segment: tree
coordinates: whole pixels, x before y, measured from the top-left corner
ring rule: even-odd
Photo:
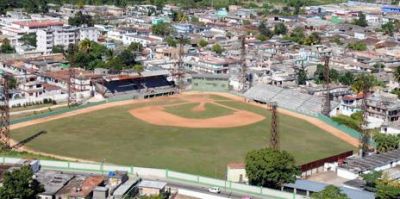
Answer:
[[[394,72],[394,79],[398,82],[400,82],[400,66],[396,67],[396,68]]]
[[[23,5],[24,10],[29,13],[47,13],[48,11],[48,5],[46,4],[50,3],[46,0],[24,0],[22,5]]]
[[[380,84],[376,78],[376,77],[370,74],[367,74],[363,73],[358,75],[357,75],[352,86],[353,91],[355,91],[356,93],[365,92],[363,91],[369,92],[371,88]]]
[[[361,174],[361,176],[365,182],[366,184],[366,185],[365,189],[369,191],[376,192],[376,184],[379,179],[382,175],[382,171],[373,171],[367,174]]]
[[[0,189],[0,198],[5,199],[21,198],[32,199],[36,198],[36,195],[44,191],[44,189],[37,180],[32,178],[33,174],[29,166],[24,166],[19,169],[15,170],[11,172],[6,172],[3,181],[3,185]]]
[[[139,64],[135,64],[133,67],[133,70],[141,76],[141,74],[144,70],[144,69],[143,65]]]
[[[272,31],[265,25],[264,21],[262,21],[258,27],[258,29],[261,35],[262,35],[268,38],[271,38],[273,35]]]
[[[136,52],[140,52],[139,53],[143,51],[143,45],[140,43],[136,42],[132,42],[128,47],[127,49],[130,51]]]
[[[207,46],[208,44],[208,43],[205,39],[201,39],[198,44],[201,48],[203,48]]]
[[[287,32],[287,28],[285,24],[283,23],[277,23],[276,25],[275,23],[274,30],[274,34],[277,35],[285,35]]]
[[[165,40],[168,45],[168,46],[173,47],[177,47],[177,43],[176,39],[172,38],[174,37],[168,36]]]
[[[376,133],[373,137],[374,140],[376,144],[376,150],[379,152],[385,152],[397,149],[399,147],[400,141],[400,136],[388,134]]]
[[[304,44],[307,45],[316,45],[321,43],[321,39],[319,33],[317,32],[313,32],[305,39]]]
[[[269,148],[264,149],[256,150],[249,152],[246,156],[245,161],[246,165],[245,167],[247,175],[249,179],[250,184],[260,186],[275,188],[279,188],[282,184],[294,182],[296,179],[296,175],[300,174],[299,168],[296,166],[295,162],[294,157],[287,152],[283,151],[274,150]]]
[[[217,43],[212,46],[212,51],[218,54],[219,55],[221,55],[224,50],[223,47],[222,47]]]
[[[305,85],[307,80],[307,72],[304,66],[301,66],[297,73],[297,81],[298,85]]]
[[[170,35],[172,32],[172,28],[171,30],[170,24],[166,23],[158,23],[160,24],[156,24],[152,25],[152,32],[154,35],[165,36]]]
[[[36,34],[34,33],[27,33],[29,34],[24,34],[19,40],[25,45],[29,45],[35,47],[36,47],[37,43],[37,41]]]
[[[357,25],[363,27],[367,27],[368,25],[368,21],[367,23],[366,17],[364,13],[360,11],[358,14],[358,19],[355,19],[353,22],[354,25]]]
[[[8,81],[8,85],[9,89],[13,89],[17,88],[17,83],[18,85],[17,80],[15,77],[11,76],[7,81]]]
[[[52,52],[53,53],[63,53],[64,54],[65,53],[64,46],[62,45],[55,45],[54,47],[53,45]]]
[[[376,198],[379,199],[398,199],[400,196],[400,182],[395,180],[391,180],[386,176],[388,175],[383,175],[382,179],[377,180],[376,187],[377,191],[376,194]]]
[[[86,39],[82,40],[79,44],[79,50],[85,53],[89,53],[92,49],[92,47],[93,41],[92,43],[89,39]]]
[[[324,72],[324,65],[318,63],[316,71],[314,73],[314,79],[317,84],[321,84],[322,83],[325,81]],[[339,75],[338,71],[334,69],[330,69],[329,74],[330,80],[331,82],[335,82],[339,79]]]
[[[346,194],[345,194],[337,187],[333,185],[327,185],[322,191],[314,193],[311,196],[312,199],[349,199]]]
[[[74,26],[79,26],[83,25],[92,26],[94,25],[94,22],[92,16],[84,14],[80,11],[77,13],[76,13],[74,17],[70,17],[68,20],[68,24]]]
[[[124,67],[131,66],[135,65],[136,63],[135,59],[136,57],[132,52],[126,49],[124,50],[117,56],[121,61]]]
[[[381,25],[381,28],[384,33],[389,35],[392,36],[393,36],[393,34],[395,30],[395,24],[392,22],[390,21],[386,23]]]
[[[383,71],[381,70],[385,68],[385,65],[379,62],[377,63],[376,63],[372,66],[375,68],[371,71],[374,73],[377,73]]]
[[[367,47],[365,43],[361,41],[357,41],[355,42],[349,43],[347,47],[352,50],[359,51],[363,51],[367,50]]]
[[[353,84],[355,76],[354,78],[354,76],[352,72],[346,71],[345,73],[339,76],[339,79],[338,79],[341,84],[346,85],[348,86]]]
[[[15,49],[11,46],[10,42],[6,37],[3,41],[3,42],[0,48],[0,52],[6,54],[8,54],[15,53]]]
[[[303,44],[305,39],[304,29],[300,27],[295,27],[297,28],[294,28],[292,32],[290,34],[288,38],[290,40],[299,44]]]
[[[259,34],[255,37],[260,41],[266,41],[267,39],[267,37],[261,34]]]

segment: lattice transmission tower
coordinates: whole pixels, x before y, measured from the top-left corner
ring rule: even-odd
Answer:
[[[271,112],[271,125],[270,146],[272,149],[279,150],[280,148],[279,136],[278,125],[278,115],[277,111],[278,105],[276,102],[270,102],[266,105],[268,105],[268,108]]]
[[[10,77],[6,74],[3,72],[1,76],[1,91],[0,98],[1,96],[0,109],[0,139],[3,144],[3,148],[10,148],[9,138],[9,134],[10,130],[9,128],[10,122],[9,110],[10,112],[9,103],[9,86],[8,81]]]
[[[241,88],[241,92],[243,93],[249,88],[249,84],[247,76],[248,69],[246,63],[246,35],[242,35],[241,38],[241,53],[240,62],[241,66],[240,77],[240,83],[242,87]]]
[[[329,117],[329,116],[331,109],[330,90],[330,69],[329,65],[330,57],[330,53],[328,52],[326,52],[322,54],[322,56],[324,63],[324,69],[323,71],[324,81],[323,85],[324,91],[322,106],[322,114],[323,114]]]

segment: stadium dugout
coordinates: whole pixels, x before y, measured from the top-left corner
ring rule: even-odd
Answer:
[[[169,95],[173,95],[176,91],[175,84],[170,77],[170,73],[165,70],[159,70],[157,71],[145,71],[140,74],[137,73],[125,75],[114,75],[104,76],[102,80],[96,83],[96,91],[100,93],[107,98],[126,96],[134,98],[148,98],[158,96]]]

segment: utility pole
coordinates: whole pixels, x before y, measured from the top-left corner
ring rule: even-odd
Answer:
[[[1,141],[3,144],[3,148],[8,149],[10,148],[9,137],[10,128],[9,130],[10,121],[9,112],[10,111],[9,106],[9,87],[8,83],[9,77],[4,71],[2,74],[1,82],[2,86],[1,98],[0,109],[0,137]]]
[[[271,124],[270,147],[275,150],[279,150],[280,149],[279,136],[278,125],[278,121],[277,106],[278,108],[277,102],[269,102],[268,104],[268,108],[271,112]]]

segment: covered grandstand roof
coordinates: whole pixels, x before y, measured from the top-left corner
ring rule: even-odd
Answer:
[[[342,167],[346,168],[352,171],[358,172],[362,171],[361,172],[370,170],[390,164],[394,162],[400,161],[400,149],[396,149],[385,153],[375,154],[370,155],[363,158],[357,157],[351,157],[346,159],[344,163],[345,163]]]
[[[249,99],[265,103],[268,102],[276,101],[280,107],[301,112],[308,114],[312,114],[313,115],[317,113],[321,113],[322,97],[303,93],[298,90],[294,89],[288,89],[274,86],[270,85],[258,85],[251,88],[245,92],[244,96]],[[332,101],[332,107],[336,107],[339,103]]]
[[[114,81],[125,80],[141,78],[145,77],[162,76],[166,76],[170,75],[170,72],[166,70],[157,70],[155,71],[145,71],[140,74],[136,73],[129,74],[115,75],[104,76],[103,79],[108,82],[110,81]]]

